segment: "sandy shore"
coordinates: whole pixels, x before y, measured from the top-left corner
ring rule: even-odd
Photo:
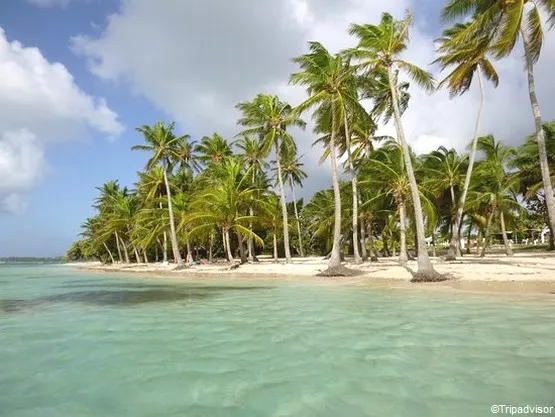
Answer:
[[[348,285],[368,285],[391,288],[426,289],[472,292],[549,295],[555,299],[555,254],[547,253],[522,253],[512,257],[500,256],[492,256],[484,258],[468,255],[454,262],[446,262],[440,258],[432,259],[435,269],[453,279],[442,283],[424,284],[410,284],[411,272],[416,270],[416,262],[412,261],[405,267],[400,266],[395,259],[381,259],[376,263],[366,263],[358,266],[346,261],[346,267],[360,271],[361,275],[354,277],[323,278],[314,276],[319,272],[326,269],[328,263],[320,257],[312,257],[294,260],[293,264],[275,263],[270,258],[262,257],[259,263],[245,264],[236,269],[230,269],[227,262],[193,266],[180,270],[174,270],[175,265],[153,264],[105,265],[97,263],[70,264],[87,270],[109,272],[125,272],[146,274],[150,276],[160,276],[191,280],[223,279],[230,280],[271,280],[313,282],[318,283]]]

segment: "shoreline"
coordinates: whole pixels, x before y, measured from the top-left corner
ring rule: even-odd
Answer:
[[[295,258],[292,264],[274,263],[272,259],[261,255],[259,263],[245,264],[236,269],[230,269],[230,264],[224,261],[203,265],[192,266],[176,271],[174,264],[165,265],[161,263],[104,265],[97,262],[68,264],[66,265],[93,272],[139,274],[148,277],[159,277],[191,281],[230,280],[228,281],[247,280],[292,282],[374,287],[409,290],[442,291],[462,293],[513,295],[538,296],[555,300],[555,255],[548,253],[522,253],[512,257],[494,256],[484,258],[468,255],[454,262],[447,262],[439,258],[432,258],[434,268],[439,272],[450,277],[448,281],[437,283],[411,283],[411,271],[416,270],[416,261],[411,261],[404,267],[398,264],[394,258],[380,258],[378,262],[355,265],[348,261],[343,264],[347,267],[359,271],[360,275],[349,277],[320,277],[314,276],[327,267],[327,261],[321,257]]]

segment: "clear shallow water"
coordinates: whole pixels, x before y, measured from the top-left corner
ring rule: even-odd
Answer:
[[[0,416],[18,417],[155,416],[243,416],[331,416],[490,416],[491,404],[534,404],[555,406],[555,303],[492,299],[429,293],[284,283],[183,283],[133,277],[92,274],[55,266],[1,266],[0,271]]]

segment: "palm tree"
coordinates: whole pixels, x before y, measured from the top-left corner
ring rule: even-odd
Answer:
[[[518,170],[520,178],[520,191],[527,202],[539,201],[545,208],[545,222],[549,227],[550,231],[549,246],[549,250],[555,249],[554,238],[554,232],[552,229],[548,218],[540,166],[538,164],[538,148],[535,134],[529,136],[524,144],[518,150],[517,154],[510,167]],[[548,162],[550,170],[552,183],[555,183],[555,122],[548,122],[543,125],[544,134],[546,139],[546,146],[548,153]]]
[[[105,217],[110,214],[113,210],[114,202],[121,191],[117,180],[111,180],[101,186],[96,188],[100,193],[99,197],[96,198],[93,206],[99,211],[101,217]],[[114,236],[116,243],[118,254],[120,264],[123,260],[120,244],[120,239],[117,230],[114,230]]]
[[[283,228],[281,212],[281,204],[279,196],[271,191],[264,201],[264,209],[262,212],[261,221],[265,226],[269,227],[272,233],[272,237],[273,259],[275,263],[279,263],[278,252],[278,242],[279,230]]]
[[[387,71],[389,85],[390,87],[394,118],[398,139],[402,147],[405,165],[410,185],[415,217],[418,248],[418,270],[412,281],[432,281],[445,279],[434,270],[428,255],[425,239],[425,226],[419,192],[413,168],[409,149],[401,119],[401,110],[395,74],[397,70],[406,71],[411,79],[428,91],[433,91],[434,87],[432,75],[420,68],[400,58],[401,54],[406,50],[412,18],[410,13],[401,21],[396,21],[389,13],[383,13],[380,25],[358,24],[351,25],[349,33],[356,36],[359,40],[357,47],[347,52],[359,61],[359,69],[376,72]]]
[[[407,227],[407,202],[410,191],[410,186],[405,169],[402,148],[394,141],[388,141],[384,146],[375,151],[370,159],[368,160],[363,169],[364,177],[368,179],[361,182],[361,186],[373,189],[378,189],[381,191],[370,200],[366,201],[363,207],[373,203],[377,199],[383,199],[388,197],[392,197],[398,210],[400,225],[400,242],[399,263],[406,264],[408,260],[408,256],[406,239]]]
[[[301,257],[305,257],[302,238],[301,227],[299,218],[295,188],[295,184],[296,184],[302,187],[302,182],[307,176],[307,175],[302,168],[304,164],[299,160],[303,157],[301,155],[299,158],[294,150],[287,150],[282,157],[283,171],[284,176],[289,182],[293,197],[293,203],[298,235],[299,245],[299,253]]]
[[[453,227],[459,228],[460,224],[456,224],[453,213],[456,209],[458,204],[458,198],[463,180],[463,171],[466,171],[467,157],[462,157],[453,149],[448,149],[441,145],[437,150],[423,156],[422,170],[426,178],[421,183],[427,188],[434,191],[436,196],[440,201],[447,192],[448,196],[447,210],[451,229],[451,236],[454,232]],[[457,244],[457,255],[460,256],[460,248]]]
[[[234,260],[231,248],[230,232],[235,231],[240,241],[242,236],[251,237],[263,246],[263,240],[246,226],[252,221],[256,221],[257,217],[244,214],[253,203],[253,196],[258,191],[250,182],[250,171],[243,171],[243,166],[239,161],[229,157],[223,165],[214,166],[209,178],[204,178],[203,191],[194,198],[190,205],[190,213],[182,219],[182,224],[190,225],[186,236],[190,237],[217,229],[221,230],[227,257],[230,262]]]
[[[201,143],[195,147],[195,152],[200,155],[196,158],[206,166],[211,163],[219,164],[223,163],[225,158],[232,155],[232,151],[228,142],[218,134],[214,133],[212,137],[206,136],[201,139]]]
[[[519,181],[518,173],[512,173],[507,171],[508,166],[516,154],[515,150],[495,140],[493,135],[478,138],[478,149],[485,154],[485,158],[477,169],[477,178],[476,185],[472,192],[472,205],[477,206],[483,206],[487,212],[484,241],[481,256],[484,257],[491,230],[492,220],[498,213],[503,240],[507,256],[511,256],[512,252],[506,232],[506,217],[522,209],[516,197],[518,191]]]
[[[174,258],[174,262],[181,264],[182,260],[180,253],[176,232],[175,221],[173,211],[171,193],[170,187],[168,179],[168,174],[171,169],[173,162],[178,161],[186,163],[179,151],[184,148],[177,145],[187,142],[188,135],[179,136],[175,136],[173,132],[175,124],[171,123],[167,126],[162,122],[157,122],[154,126],[145,125],[136,129],[143,134],[146,144],[144,145],[135,145],[130,149],[137,150],[149,151],[153,153],[152,157],[147,161],[146,169],[150,169],[159,164],[162,166],[163,170],[169,214],[172,247]]]
[[[290,105],[280,100],[278,96],[273,95],[259,94],[250,102],[242,102],[237,104],[236,108],[242,112],[242,117],[238,122],[239,125],[249,127],[241,133],[242,135],[257,134],[263,136],[264,147],[266,155],[273,146],[275,152],[281,203],[282,208],[284,243],[286,262],[291,263],[291,255],[289,242],[288,219],[286,201],[281,162],[281,154],[284,148],[295,148],[295,143],[292,137],[286,129],[293,126],[303,128],[305,127],[305,122],[293,111]]]
[[[353,194],[359,196],[358,185],[358,172],[355,166],[357,162],[356,158],[361,156],[364,153],[369,154],[373,146],[371,142],[373,137],[367,135],[370,131],[374,132],[376,128],[369,114],[357,108],[357,117],[353,114],[349,114],[349,109],[345,109],[345,118],[339,122],[341,126],[336,137],[336,142],[339,152],[339,156],[347,155],[345,163],[346,169],[351,175],[351,183]],[[318,108],[314,115],[317,120],[315,132],[326,134],[314,142],[316,143],[323,143],[325,150],[321,160],[325,160],[330,154],[330,149],[329,144],[331,137],[331,106],[326,104]],[[363,261],[359,250],[358,228],[359,222],[359,198],[352,199],[352,227],[354,263],[359,264]],[[353,95],[358,94],[354,90]]]
[[[475,75],[478,79],[480,90],[480,102],[474,132],[465,180],[459,199],[453,225],[450,245],[446,259],[454,261],[460,252],[460,236],[459,231],[475,161],[477,145],[485,100],[485,95],[482,74],[497,87],[499,79],[496,71],[487,55],[489,39],[488,34],[482,34],[471,39],[466,42],[455,43],[451,41],[469,28],[470,22],[457,24],[452,28],[445,30],[442,37],[437,40],[441,43],[437,51],[441,54],[435,62],[440,63],[442,70],[453,68],[440,84],[440,86],[447,86],[452,97],[456,95],[461,95],[468,91]]]
[[[396,141],[392,139],[387,141],[378,149],[374,151],[370,159],[366,161],[362,167],[363,179],[360,184],[366,194],[371,195],[371,198],[366,200],[363,205],[363,209],[376,205],[376,201],[382,201],[381,206],[384,206],[384,200],[393,201],[399,215],[400,231],[400,245],[399,262],[404,265],[408,260],[407,242],[408,222],[407,210],[410,204],[410,182],[406,172],[402,147]],[[422,185],[419,189],[420,198],[424,201],[425,212],[429,214],[432,210],[432,203],[426,195],[427,190]],[[415,157],[411,153],[411,158]]]
[[[541,112],[536,92],[534,67],[540,57],[544,34],[540,9],[546,13],[551,24],[555,21],[555,3],[551,0],[521,0],[515,1],[503,0],[450,0],[445,7],[442,14],[443,19],[449,21],[472,16],[473,19],[466,29],[452,39],[451,44],[463,43],[486,32],[490,40],[489,45],[496,58],[501,58],[510,55],[521,37],[522,39],[528,82],[529,96],[535,124],[535,131],[542,179],[551,230],[555,230],[555,197],[549,169],[548,155],[543,127]]]
[[[357,117],[361,114],[367,114],[359,102],[354,74],[354,69],[344,57],[340,55],[333,56],[324,46],[317,42],[309,42],[310,52],[293,59],[299,66],[302,71],[291,75],[290,83],[305,86],[310,97],[297,107],[297,112],[302,112],[317,106],[321,109],[320,114],[325,114],[328,107],[330,116],[329,127],[329,143],[327,147],[331,162],[332,181],[335,201],[335,210],[334,237],[332,250],[328,265],[328,272],[333,274],[333,270],[341,265],[340,247],[341,235],[341,198],[336,157],[337,137],[342,127],[346,137],[350,137],[349,125],[348,120],[350,115]],[[353,213],[353,217],[358,217],[357,213]],[[357,247],[356,240],[353,247]]]
[[[83,237],[84,247],[86,248],[86,252],[89,252],[90,254],[98,252],[98,244],[99,240],[102,240],[102,244],[104,248],[107,252],[109,256],[112,263],[114,264],[115,260],[111,250],[110,249],[107,244],[107,239],[101,239],[99,238],[100,232],[102,225],[103,219],[100,218],[100,216],[93,216],[95,217],[88,218],[80,225],[83,230],[79,235]]]
[[[333,189],[327,189],[315,193],[311,200],[304,206],[301,212],[301,218],[306,219],[308,232],[311,234],[312,246],[316,245],[323,253],[331,256],[335,239],[334,230],[336,224],[335,217],[335,207],[336,203],[335,194]],[[342,203],[341,212],[343,218],[341,224],[343,228],[341,231],[342,234],[348,230],[349,224],[346,220],[350,214],[347,195],[349,184],[341,181],[340,186],[340,191],[342,195],[341,202]]]
[[[164,171],[163,167],[159,166],[154,166],[149,170],[138,173],[139,181],[136,186],[141,199],[146,206],[156,204],[159,209],[163,209],[163,203],[162,199],[165,199],[166,190],[165,186]],[[167,226],[161,229],[163,230],[162,234],[163,242],[162,246],[163,262],[167,262],[168,258],[167,253]],[[144,206],[143,211],[147,208]]]
[[[251,175],[252,184],[255,184],[268,166],[267,162],[265,161],[266,155],[263,141],[244,135],[236,142],[236,146],[240,149],[239,157],[246,165]],[[256,257],[253,237],[249,235],[247,242],[248,262],[256,262],[259,260]],[[249,208],[249,215],[254,216],[253,204]],[[249,230],[253,230],[252,221],[249,225]],[[258,189],[267,188],[265,187],[258,187]],[[254,198],[260,198],[259,195]]]

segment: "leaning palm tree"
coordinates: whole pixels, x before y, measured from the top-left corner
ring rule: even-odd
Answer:
[[[293,199],[294,212],[296,221],[299,245],[299,253],[301,257],[304,257],[304,250],[302,238],[301,227],[299,218],[295,188],[295,184],[296,184],[302,187],[302,183],[305,178],[307,178],[307,175],[302,168],[304,164],[300,161],[302,157],[301,155],[300,158],[294,150],[291,149],[286,151],[282,158],[284,178],[288,179],[289,185],[292,193]]]
[[[136,185],[137,190],[145,207],[143,207],[143,211],[148,210],[149,214],[156,212],[153,206],[156,205],[160,210],[163,209],[163,202],[166,192],[164,174],[164,169],[160,166],[154,166],[149,170],[138,173],[139,181]],[[162,246],[163,262],[166,263],[168,259],[167,252],[167,223],[166,227],[162,228],[162,236],[163,242]]]
[[[371,118],[366,112],[358,111],[356,116],[346,108],[344,119],[339,122],[341,126],[336,136],[336,140],[339,156],[347,156],[345,163],[346,169],[351,175],[351,184],[353,195],[359,196],[358,185],[358,172],[355,168],[356,163],[355,154],[360,156],[361,152],[370,153],[368,148],[372,148],[371,138],[367,137],[361,138],[360,133],[364,132],[374,124]],[[325,134],[313,143],[322,143],[325,150],[320,162],[322,162],[330,156],[330,148],[329,143],[331,139],[331,106],[326,104],[319,107],[314,114],[316,121],[315,132]],[[359,198],[352,199],[352,218],[353,256],[354,264],[361,264],[362,258],[359,249],[358,227],[359,225]],[[354,97],[357,93],[353,90]],[[361,150],[364,145],[364,151]],[[356,146],[353,150],[354,143]]]
[[[111,180],[101,186],[95,188],[101,193],[95,200],[93,207],[96,208],[99,212],[100,219],[106,220],[106,218],[114,209],[114,204],[121,190],[117,180]],[[119,235],[117,229],[113,231],[120,263],[123,261]]]
[[[159,164],[163,169],[164,180],[168,205],[172,248],[175,262],[179,264],[182,263],[176,232],[175,221],[173,211],[170,185],[168,179],[168,174],[171,169],[173,162],[180,159],[178,144],[188,135],[176,136],[173,132],[175,124],[171,123],[167,126],[162,122],[157,122],[154,126],[145,125],[136,129],[143,134],[146,144],[133,146],[131,150],[138,150],[149,151],[153,153],[152,157],[147,161],[146,168],[150,169]]]
[[[374,72],[387,71],[393,107],[393,113],[398,139],[402,147],[405,166],[410,185],[415,217],[418,251],[418,270],[412,281],[428,281],[443,280],[444,278],[434,270],[428,255],[425,238],[425,227],[421,201],[411,159],[408,143],[406,139],[401,117],[401,112],[395,74],[397,70],[405,71],[413,80],[427,91],[434,91],[434,82],[431,74],[413,64],[401,59],[401,55],[407,48],[409,37],[409,29],[413,19],[410,13],[401,21],[397,21],[389,13],[383,13],[380,25],[360,24],[352,24],[349,30],[350,34],[356,36],[359,41],[357,47],[347,52],[359,61],[359,69]]]
[[[236,146],[240,149],[239,158],[245,163],[247,168],[251,174],[251,181],[253,185],[263,178],[264,170],[268,168],[268,164],[266,161],[266,154],[263,141],[246,135],[244,135],[236,142]],[[247,242],[248,262],[257,262],[258,260],[255,253],[255,246],[253,237],[249,235]],[[254,209],[253,207],[255,200],[260,199],[261,195],[253,196],[253,203],[249,208],[249,215],[254,217]],[[253,230],[252,220],[249,225],[249,230]],[[257,187],[258,191],[266,187]]]
[[[452,28],[445,30],[442,37],[438,39],[440,43],[438,50],[440,55],[435,62],[439,63],[443,70],[453,68],[440,84],[447,87],[451,96],[461,95],[468,91],[476,74],[480,89],[480,101],[464,184],[458,202],[452,230],[450,245],[446,259],[455,260],[460,251],[460,236],[459,231],[475,161],[477,144],[485,100],[485,97],[482,74],[497,87],[499,80],[498,75],[487,54],[488,50],[489,38],[488,34],[484,33],[471,39],[467,42],[453,43],[452,40],[469,28],[470,22],[457,24]]]
[[[535,124],[535,131],[542,179],[551,230],[555,230],[555,197],[549,169],[548,157],[541,113],[536,91],[534,67],[540,57],[544,35],[541,13],[546,14],[551,25],[555,22],[555,2],[551,0],[520,0],[516,1],[502,0],[450,0],[443,10],[442,16],[444,20],[449,21],[474,17],[466,29],[452,39],[449,44],[464,43],[486,32],[490,39],[489,45],[496,58],[506,57],[512,53],[520,38],[522,41],[528,81],[529,96]]]
[[[291,263],[291,255],[289,242],[288,219],[285,192],[281,162],[281,154],[284,148],[296,148],[294,140],[287,129],[294,126],[304,128],[306,123],[293,111],[290,105],[280,100],[278,96],[263,94],[259,94],[250,102],[242,102],[237,104],[236,108],[242,112],[242,116],[237,123],[248,128],[239,134],[241,135],[256,134],[263,136],[264,148],[267,154],[273,146],[275,152],[281,203],[282,207],[284,243],[286,262]]]
[[[335,269],[341,265],[340,249],[341,233],[341,195],[338,175],[336,149],[338,145],[337,138],[342,129],[346,137],[350,137],[349,124],[349,115],[356,117],[365,112],[358,100],[356,79],[354,75],[354,69],[342,55],[332,55],[324,46],[317,42],[309,42],[310,52],[293,59],[302,71],[291,75],[290,82],[295,85],[304,85],[310,97],[297,107],[297,111],[302,112],[314,107],[319,107],[321,114],[326,114],[325,108],[329,108],[329,140],[326,151],[330,154],[332,180],[335,202],[335,216],[333,244],[332,250],[328,265],[328,273],[333,274]]]

